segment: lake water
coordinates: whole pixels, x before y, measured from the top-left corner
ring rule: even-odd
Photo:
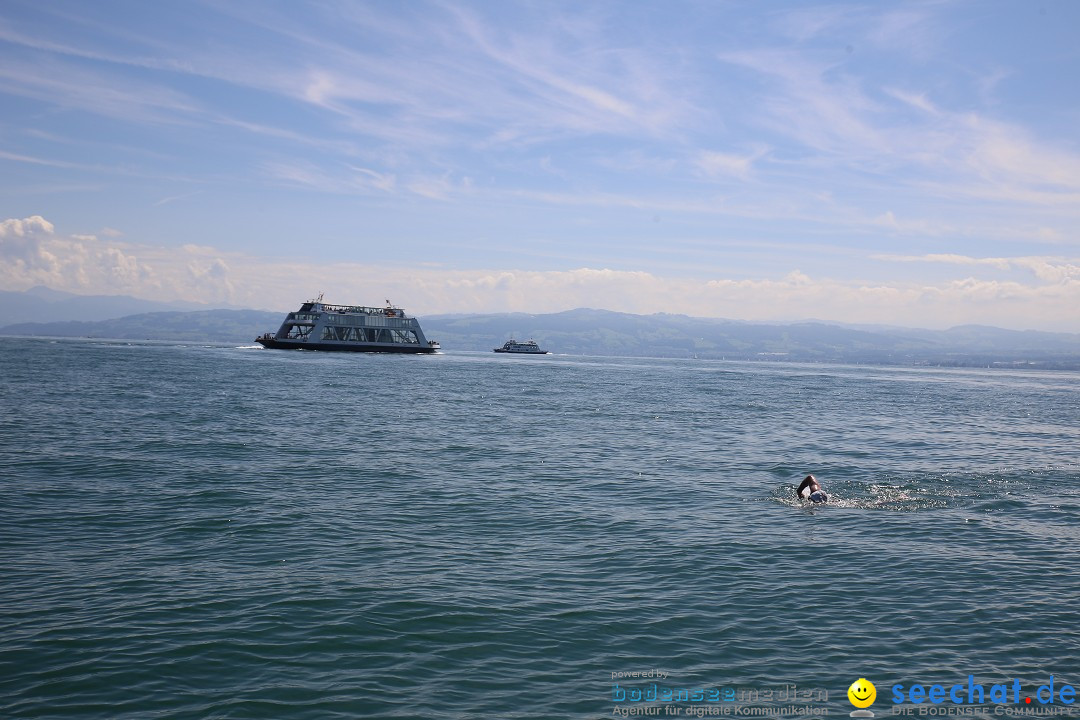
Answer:
[[[0,671],[0,718],[603,718],[637,713],[687,717],[752,710],[782,717],[849,714],[848,685],[863,677],[877,685],[876,716],[894,713],[893,686],[931,685],[1020,683],[1020,703],[975,703],[979,713],[1021,712],[1042,684],[1080,684],[1080,374],[450,353],[432,356],[303,353],[240,348],[0,338]],[[793,486],[812,471],[833,496],[825,507],[802,507]]]

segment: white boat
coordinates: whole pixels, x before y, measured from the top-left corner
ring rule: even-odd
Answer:
[[[441,349],[439,343],[426,338],[417,320],[406,315],[403,309],[392,306],[388,300],[383,308],[360,306],[324,304],[321,293],[317,299],[303,303],[298,311],[289,313],[276,333],[266,333],[255,340],[267,348],[333,351],[431,354]]]
[[[494,348],[493,351],[497,353],[536,354],[549,354],[549,352],[541,349],[535,341],[531,340],[520,342],[511,339],[504,344],[501,348]]]

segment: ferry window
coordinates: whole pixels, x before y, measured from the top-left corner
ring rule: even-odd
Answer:
[[[402,343],[415,344],[419,342],[414,332],[401,330],[394,330],[392,332],[395,342]]]

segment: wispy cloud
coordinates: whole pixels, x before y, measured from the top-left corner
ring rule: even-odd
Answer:
[[[753,100],[759,123],[773,133],[791,138],[806,148],[852,161],[890,151],[892,136],[884,131],[874,117],[884,114],[882,105],[863,90],[855,77],[836,72],[835,63],[821,60],[796,50],[776,48],[720,52],[717,57],[721,62],[751,70],[771,79]]]
[[[902,86],[866,73],[859,65],[838,54],[824,52],[816,46],[785,46],[720,51],[717,57],[721,62],[755,72],[763,81],[754,100],[756,124],[770,135],[784,137],[795,143],[776,150],[779,157],[799,149],[813,153],[818,169],[887,179],[896,191],[911,197],[931,197],[935,194],[1024,205],[1076,205],[1080,188],[1080,155],[1071,145],[1033,137],[1026,128],[965,106],[950,107],[932,76]],[[793,13],[798,17],[811,14],[797,24],[810,36],[844,37],[911,58],[924,50],[940,47],[940,36],[930,4],[911,11],[876,13],[833,8]],[[1001,78],[1002,70],[995,67],[986,77]],[[791,17],[778,21],[778,26],[792,28]]]
[[[1071,284],[1080,283],[1080,258],[1032,256],[1018,257],[973,257],[955,254],[929,254],[918,256],[880,254],[871,256],[873,259],[891,262],[916,263],[931,263],[966,266],[986,266],[1001,270],[1023,269],[1032,272],[1040,282],[1051,284]]]
[[[977,258],[955,254],[929,254],[918,256],[913,256],[882,254],[870,256],[874,259],[892,262],[923,263],[939,263],[961,265],[986,265],[1001,269],[1008,269],[1012,267],[1012,260],[1004,258]]]
[[[195,191],[178,195],[169,196],[161,199],[153,203],[154,207],[160,206],[201,194],[204,191],[198,190]]]
[[[85,167],[71,162],[47,158],[35,157],[27,155],[0,150],[0,158],[14,162],[70,169],[72,168]]]
[[[102,115],[128,123],[135,122],[169,125],[190,124],[192,116],[204,113],[198,102],[183,93],[157,84],[122,76],[112,72],[92,70],[59,58],[48,58],[33,63],[8,60],[0,65],[0,93],[24,97],[57,105],[64,108],[94,115]]]
[[[768,153],[768,147],[760,147],[750,154],[741,154],[704,150],[698,152],[694,162],[707,176],[731,176],[741,179],[748,179],[755,163]]]

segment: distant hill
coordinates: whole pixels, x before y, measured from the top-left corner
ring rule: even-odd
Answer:
[[[884,327],[867,328],[815,322],[786,324],[756,323],[665,314],[643,316],[600,310],[580,309],[554,314],[441,315],[422,318],[427,336],[440,340],[444,348],[487,351],[511,338],[536,340],[543,347],[557,353],[663,357],[683,357],[915,365],[972,366],[998,365],[1068,369],[1080,369],[1080,334],[1004,330],[990,327],[963,326],[942,331]]]
[[[251,343],[257,335],[279,328],[283,317],[282,313],[251,310],[205,310],[193,312],[156,312],[94,322],[76,321],[40,323],[22,323],[0,328],[0,335],[46,336],[55,337],[88,337],[133,340],[162,340]]]
[[[469,350],[487,352],[511,338],[537,340],[545,349],[562,354],[685,358],[914,365],[1019,367],[1080,370],[1080,335],[966,326],[941,331],[883,327],[855,327],[816,322],[785,324],[753,323],[665,314],[635,315],[588,308],[550,314],[434,315],[420,318],[427,337],[441,341],[444,350]],[[250,343],[258,334],[279,328],[283,313],[248,310],[206,310],[193,312],[152,312],[93,322],[27,322],[0,327],[0,334],[74,337]]]
[[[138,313],[208,309],[207,305],[184,302],[166,303],[144,300],[128,296],[85,296],[38,286],[22,292],[0,291],[0,327],[17,323],[71,321],[97,321],[130,316]]]

